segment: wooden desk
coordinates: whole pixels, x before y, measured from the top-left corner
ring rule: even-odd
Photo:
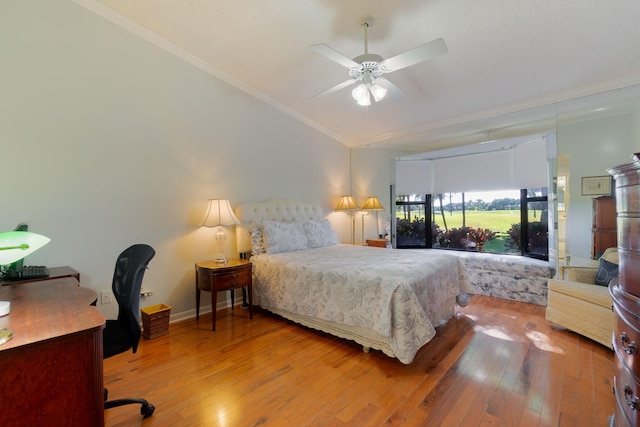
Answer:
[[[91,305],[97,298],[97,292],[80,286],[74,278],[65,278],[0,287],[0,300],[11,302],[11,313],[0,318],[0,328],[10,328],[13,332],[13,338],[0,346],[0,401],[2,405],[0,412],[0,426],[31,426],[35,425],[104,426],[103,377],[103,353],[102,332],[105,320],[96,307]]]
[[[48,268],[49,272],[50,273],[48,277],[22,280],[8,280],[6,281],[0,280],[0,283],[2,286],[18,284],[41,281],[70,277],[74,278],[78,283],[80,280],[80,273],[74,269],[68,266],[63,266],[61,267],[54,267]]]

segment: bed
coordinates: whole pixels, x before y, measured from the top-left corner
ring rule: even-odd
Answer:
[[[242,252],[250,252],[253,265],[253,300],[255,305],[299,324],[359,343],[367,352],[371,347],[406,364],[411,363],[419,349],[436,335],[435,327],[449,319],[455,312],[455,304],[466,305],[471,297],[472,288],[461,261],[455,255],[421,250],[395,250],[344,244],[340,244],[329,222],[318,205],[284,200],[275,200],[266,202],[241,204],[236,207],[236,214],[242,223],[237,228],[238,249]]]

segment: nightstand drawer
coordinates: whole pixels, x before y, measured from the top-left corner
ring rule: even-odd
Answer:
[[[225,290],[229,289],[242,287],[247,286],[251,283],[251,268],[246,268],[244,269],[221,274],[217,273],[212,273],[212,279],[214,286],[216,290]]]
[[[387,248],[387,240],[385,239],[367,239],[366,242],[368,246],[383,248]]]

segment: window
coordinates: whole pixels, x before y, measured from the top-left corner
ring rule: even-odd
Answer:
[[[426,232],[427,218],[431,218],[431,210],[430,195],[401,195],[396,197],[396,225],[397,247],[408,248],[424,248],[429,247],[426,240],[430,234]]]
[[[438,248],[520,254],[548,260],[547,188],[531,189],[484,192],[450,193],[427,195],[400,195],[396,197],[396,248]]]
[[[521,246],[523,254],[533,257],[548,260],[548,217],[547,188],[526,189],[521,190],[521,198],[522,204],[521,213],[522,221]]]

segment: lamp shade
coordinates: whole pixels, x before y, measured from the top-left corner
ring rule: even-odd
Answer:
[[[0,233],[0,265],[10,264],[23,258],[39,249],[48,243],[50,239],[44,236],[34,233],[22,231],[13,231],[9,232],[4,232]]]
[[[382,100],[385,96],[388,90],[376,84],[375,84],[370,87],[370,91],[373,96],[375,101],[378,102]]]
[[[377,197],[371,197],[367,198],[362,208],[362,210],[371,211],[379,211],[384,210],[384,208],[380,203]]]
[[[208,202],[208,206],[204,217],[200,225],[205,227],[228,226],[236,224],[240,224],[240,222],[233,212],[230,205],[229,200],[221,199],[210,199]]]
[[[368,87],[364,84],[360,84],[352,91],[352,95],[359,105],[366,106],[370,105],[370,93]]]
[[[337,211],[350,211],[359,209],[357,205],[353,196],[349,195],[345,195],[341,197],[341,198],[338,205],[335,209]]]
[[[365,106],[369,106],[371,103],[371,95],[373,95],[375,102],[381,101],[385,96],[388,90],[379,85],[375,84],[375,80],[371,75],[371,70],[364,70],[362,77],[362,83],[357,86],[352,92],[353,98],[357,101],[358,105]]]
[[[353,98],[357,101],[359,101],[364,98],[367,94],[367,88],[365,84],[360,84],[355,88],[353,89],[352,94]]]

